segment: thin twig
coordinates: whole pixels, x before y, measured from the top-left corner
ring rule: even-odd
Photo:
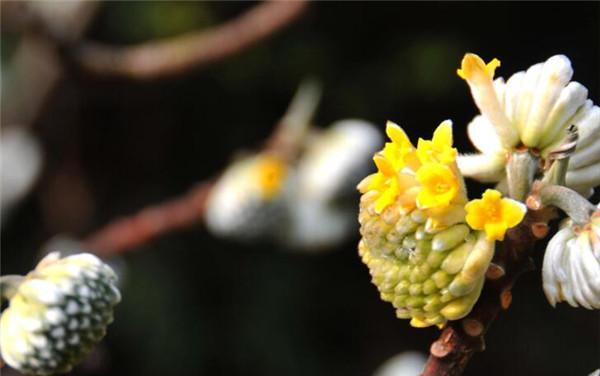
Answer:
[[[154,238],[176,229],[187,227],[201,220],[204,214],[207,197],[213,184],[212,180],[199,185],[181,197],[176,198],[160,204],[148,207],[129,217],[118,219],[88,237],[83,243],[83,249],[89,249],[102,256],[107,257],[134,249]]]
[[[92,43],[84,44],[76,50],[74,57],[76,62],[89,73],[105,76],[118,76],[141,80],[149,80],[182,73],[222,59],[242,51],[287,25],[301,15],[307,5],[307,0],[297,1],[269,1],[256,6],[237,18],[213,29],[191,33],[171,38],[149,42],[134,46],[118,47]]]
[[[450,323],[442,332],[438,340],[431,345],[429,358],[421,376],[454,376],[461,375],[474,353],[485,349],[484,335],[500,312],[510,306],[512,298],[511,291],[518,278],[524,273],[534,268],[530,255],[533,250],[535,242],[540,239],[541,234],[535,230],[542,223],[546,223],[556,215],[553,210],[547,208],[537,211],[529,211],[526,217],[520,225],[508,231],[506,240],[501,243],[491,268],[502,270],[502,273],[488,273],[488,280],[485,285],[482,295],[469,315],[461,320]]]
[[[211,179],[194,188],[183,196],[143,209],[137,213],[114,221],[84,239],[82,247],[105,257],[111,256],[132,250],[160,236],[176,230],[190,226],[201,221],[205,213],[207,200],[216,179]],[[300,152],[320,99],[320,86],[316,82],[309,80],[301,84],[284,115],[264,142],[261,151],[275,155],[283,160],[291,163],[297,158]]]

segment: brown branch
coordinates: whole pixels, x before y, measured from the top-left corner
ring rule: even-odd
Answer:
[[[117,219],[88,236],[82,243],[82,247],[103,257],[109,257],[136,249],[136,248],[170,232],[188,227],[200,222],[204,216],[208,197],[216,179],[211,179],[193,188],[187,193],[179,197],[142,209],[133,215]],[[266,141],[263,150],[271,150],[277,153],[277,141],[284,127],[282,121],[275,129],[273,133]]]
[[[119,219],[109,224],[87,237],[82,244],[83,248],[94,252],[102,256],[107,257],[132,250],[160,236],[175,230],[187,227],[201,221],[204,215],[208,197],[216,179],[212,179],[201,184],[183,196],[146,208],[131,216]],[[272,154],[290,163],[298,157],[320,98],[320,89],[317,83],[310,81],[305,81],[298,90],[286,112],[263,143],[261,150]]]
[[[82,248],[93,252],[103,257],[109,257],[136,249],[136,248],[170,232],[191,226],[202,221],[205,211],[208,197],[216,179],[211,179],[193,188],[182,196],[142,209],[133,215],[117,219],[91,234],[83,241]],[[277,126],[266,141],[263,150],[278,154],[285,151],[284,157],[298,149],[293,144],[291,148],[282,148],[281,137],[286,128],[284,119]]]
[[[200,221],[205,211],[206,200],[213,184],[212,180],[201,184],[182,196],[157,205],[146,208],[131,216],[116,220],[88,237],[83,243],[83,248],[89,249],[104,257],[131,250],[157,237],[173,230],[186,227]]]
[[[191,33],[171,38],[144,43],[136,46],[116,47],[90,43],[79,48],[75,53],[75,61],[88,72],[99,75],[121,76],[141,80],[148,80],[183,73],[219,60],[242,51],[287,25],[300,16],[307,6],[307,1],[297,0],[293,1],[269,1],[256,6],[237,18],[210,30]]]
[[[530,211],[522,223],[515,228],[508,231],[506,240],[501,243],[494,260],[487,274],[488,279],[483,290],[480,298],[469,315],[461,320],[450,323],[442,332],[438,340],[431,345],[429,358],[421,376],[452,376],[461,375],[474,353],[485,349],[484,335],[500,312],[510,306],[512,298],[511,289],[522,274],[534,268],[530,255],[534,248],[535,242],[544,236],[548,232],[539,230],[554,217],[554,211],[550,209],[543,209],[538,211]]]

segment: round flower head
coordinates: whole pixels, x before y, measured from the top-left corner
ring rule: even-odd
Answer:
[[[285,214],[285,195],[289,193],[291,176],[287,163],[278,157],[268,153],[260,153],[234,162],[223,174],[212,189],[208,199],[205,218],[208,229],[220,236],[228,236],[244,239],[261,237],[270,232],[280,223]]]
[[[418,327],[436,325],[441,326],[448,320],[456,320],[467,315],[478,298],[484,282],[484,276],[494,252],[494,241],[488,239],[485,232],[472,230],[466,223],[464,206],[467,200],[463,179],[456,165],[456,151],[452,146],[452,130],[450,121],[445,121],[439,126],[431,140],[419,140],[416,149],[401,128],[390,122],[385,130],[391,140],[373,159],[379,171],[365,178],[357,187],[362,194],[360,205],[359,219],[362,238],[359,244],[359,253],[363,261],[369,268],[373,282],[380,291],[382,299],[393,304],[399,318],[411,318],[411,325]]]
[[[498,182],[505,178],[505,166],[511,151],[518,147],[528,148],[533,154],[546,158],[565,143],[569,135],[567,129],[574,124],[579,132],[579,140],[570,161],[566,178],[567,185],[581,192],[587,192],[600,183],[600,175],[595,172],[600,166],[600,109],[587,99],[588,90],[579,83],[570,81],[573,73],[569,59],[562,55],[553,56],[543,63],[535,64],[526,71],[516,73],[505,82],[502,78],[493,79],[495,69],[501,64],[496,58],[486,65],[478,55],[466,54],[457,73],[469,84],[474,99],[481,113],[473,119],[468,128],[469,137],[481,154],[460,156],[458,162],[461,172],[466,176],[487,182]]]
[[[12,367],[26,374],[45,375],[67,372],[89,352],[94,344],[104,336],[107,325],[113,320],[113,308],[120,300],[120,294],[115,286],[116,276],[110,268],[96,257],[90,254],[81,254],[60,258],[58,253],[51,253],[42,260],[34,270],[24,277],[15,285],[8,308],[3,311],[0,320],[0,345],[3,359]]]
[[[600,210],[597,210],[592,216],[589,222],[583,226],[577,226],[569,219],[563,221],[561,228],[553,237],[548,244],[544,257],[542,273],[544,291],[548,300],[553,307],[560,301],[565,301],[573,307],[582,306],[588,309],[600,309]]]

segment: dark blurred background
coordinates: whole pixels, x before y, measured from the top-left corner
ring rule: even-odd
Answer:
[[[571,59],[575,72],[574,79],[589,88],[589,97],[598,104],[600,84],[600,3],[520,2],[500,3],[316,2],[294,24],[240,54],[186,74],[150,82],[91,76],[66,62],[65,75],[30,125],[46,153],[42,175],[28,195],[2,224],[2,274],[25,273],[37,262],[40,247],[56,234],[65,233],[81,238],[118,216],[128,215],[150,204],[174,197],[221,170],[237,150],[258,147],[282,114],[301,79],[311,75],[323,81],[324,95],[316,119],[322,127],[340,118],[359,117],[377,124],[382,131],[388,118],[400,124],[412,138],[428,137],[442,119],[453,119],[458,150],[472,151],[464,128],[477,112],[466,84],[455,73],[464,52],[476,52],[487,60],[495,56],[503,62],[496,75],[507,77],[553,55],[563,53]],[[317,254],[290,253],[268,244],[252,246],[216,239],[200,227],[169,234],[123,257],[126,265],[122,288],[123,298],[105,340],[88,361],[73,373],[84,375],[118,374],[241,375],[369,375],[389,357],[406,350],[426,351],[440,332],[436,329],[415,329],[396,317],[390,304],[382,302],[356,252],[357,235],[332,252]],[[553,310],[544,297],[539,269],[519,280],[511,308],[500,316],[486,337],[487,349],[474,357],[466,375],[586,375],[600,366],[600,315],[582,308],[574,309],[563,303]],[[237,16],[256,4],[247,2],[154,2],[102,2],[85,33],[86,39],[125,45],[214,26]],[[2,34],[2,62],[6,65],[19,42],[20,34],[8,31]],[[471,196],[479,194],[483,187],[472,185]],[[535,261],[541,267],[541,246]]]

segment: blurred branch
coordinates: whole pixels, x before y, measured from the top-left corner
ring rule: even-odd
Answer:
[[[533,251],[535,242],[546,235],[548,231],[540,231],[540,228],[547,228],[547,223],[554,217],[555,212],[550,209],[544,209],[537,211],[530,211],[520,225],[508,231],[506,240],[501,243],[501,249],[497,251],[494,261],[488,270],[486,283],[480,298],[471,312],[463,319],[449,323],[444,329],[438,340],[431,345],[429,358],[421,376],[454,376],[461,375],[474,353],[485,349],[484,335],[501,311],[509,308],[512,298],[511,290],[518,279],[522,274],[535,268],[530,256]]]
[[[201,219],[204,213],[206,201],[214,181],[207,181],[194,188],[186,194],[181,197],[170,200],[164,203],[148,207],[129,217],[118,219],[88,237],[83,244],[83,248],[92,250],[103,257],[107,257],[133,249],[161,235],[176,229],[183,228],[193,224]]]
[[[259,4],[237,18],[213,29],[202,31],[128,47],[115,47],[92,43],[84,44],[75,51],[75,59],[84,70],[98,75],[109,76],[120,76],[142,80],[148,80],[182,73],[222,59],[242,51],[279,30],[297,18],[307,8],[307,1],[303,0],[293,1],[270,1]]]
[[[128,217],[116,220],[90,235],[83,242],[83,248],[94,252],[104,257],[108,257],[132,250],[160,236],[176,230],[190,226],[202,220],[205,213],[206,203],[212,188],[217,179],[213,178],[202,183],[184,195],[156,205],[150,206]],[[263,144],[262,151],[271,153],[286,161],[292,161],[297,158],[317,107],[321,94],[320,86],[311,79],[301,84],[284,115]]]

